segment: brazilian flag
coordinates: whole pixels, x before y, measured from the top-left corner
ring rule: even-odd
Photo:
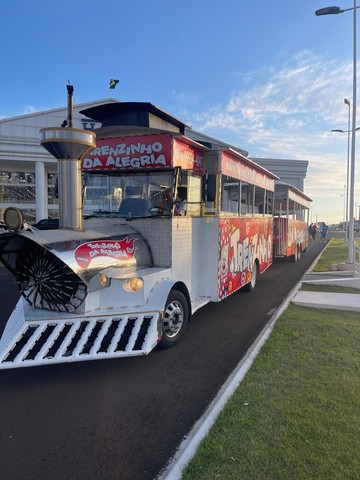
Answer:
[[[110,90],[114,90],[116,86],[119,82],[119,80],[113,79],[111,79],[110,82],[110,87],[109,85]]]

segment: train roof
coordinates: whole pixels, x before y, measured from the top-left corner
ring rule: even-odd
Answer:
[[[190,126],[151,103],[147,102],[120,102],[118,103],[108,103],[89,108],[81,111],[80,113],[101,123],[103,127],[119,125],[117,126],[134,126],[151,127],[152,120],[154,117],[165,122],[178,130],[179,133],[184,134],[185,132],[185,127],[190,128]]]
[[[308,208],[311,201],[313,200],[303,192],[293,185],[289,184],[276,180],[275,183],[275,197],[278,198],[282,196],[286,196],[286,197],[299,203]]]

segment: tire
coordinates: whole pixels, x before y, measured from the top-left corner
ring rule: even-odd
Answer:
[[[162,348],[169,348],[179,343],[184,335],[188,325],[189,317],[189,306],[184,294],[177,290],[171,290],[167,299],[164,311],[162,323],[162,338],[159,344]]]
[[[296,247],[295,254],[290,256],[289,258],[291,262],[297,262],[299,259],[299,250],[297,245]]]
[[[256,284],[258,271],[257,264],[258,263],[254,262],[252,268],[252,276],[251,281],[244,286],[244,290],[248,292],[250,292],[254,291]]]

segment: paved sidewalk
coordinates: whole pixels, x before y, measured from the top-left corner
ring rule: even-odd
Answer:
[[[315,273],[313,272],[305,274],[302,280],[302,283],[306,283],[326,285],[333,285],[357,288],[359,289],[359,294],[306,291],[299,290],[292,299],[292,303],[297,305],[317,308],[353,311],[360,311],[360,278],[356,272],[356,276],[352,276],[352,272],[340,271],[333,272]]]

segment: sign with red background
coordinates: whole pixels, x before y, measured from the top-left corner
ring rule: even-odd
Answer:
[[[105,170],[129,170],[168,167],[172,167],[172,136],[163,134],[165,135],[149,135],[102,139],[98,140],[96,148],[89,153],[82,161],[82,171]]]
[[[149,135],[102,139],[98,140],[96,148],[89,153],[82,161],[82,171],[107,170],[118,170],[122,171],[126,170],[159,168],[179,166],[185,169],[191,169],[198,173],[202,173],[203,167],[203,153],[200,151],[174,138],[171,135],[164,134],[160,135]]]
[[[93,241],[81,244],[75,251],[75,259],[77,263],[81,268],[85,269],[89,268],[91,264],[101,265],[101,266],[105,267],[118,265],[120,263],[128,262],[133,259],[136,249],[134,245],[136,238],[130,238],[126,237],[121,240],[105,240]]]
[[[265,189],[268,191],[274,191],[275,187],[275,181],[263,172],[256,169],[256,165],[252,166],[241,160],[236,157],[234,157],[225,152],[222,152],[221,159],[221,167],[222,173],[229,176],[249,183]]]
[[[174,145],[173,162],[174,166],[180,166],[186,170],[194,170],[195,172],[200,174],[203,173],[203,152],[192,147],[174,138]]]

